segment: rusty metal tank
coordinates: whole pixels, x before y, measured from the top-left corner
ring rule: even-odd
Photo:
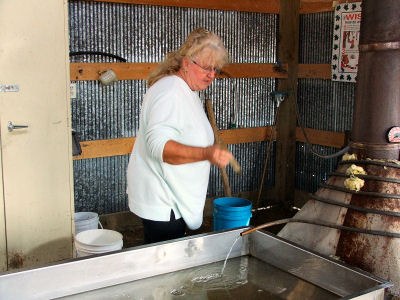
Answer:
[[[362,15],[359,48],[360,52],[356,94],[354,105],[353,125],[350,144],[350,152],[356,156],[350,160],[342,161],[335,172],[330,177],[293,218],[298,223],[288,223],[278,235],[324,254],[338,257],[345,262],[393,282],[395,286],[390,289],[390,294],[400,300],[400,164],[399,160],[400,143],[391,143],[388,139],[388,132],[392,128],[400,125],[400,0],[364,0],[362,4]],[[357,190],[351,190],[344,182],[349,178],[361,179],[364,184]],[[353,165],[363,168],[366,174],[349,175],[345,172]],[[301,223],[302,220],[311,224]]]
[[[384,160],[381,165],[368,161],[355,163],[363,166],[369,177],[361,190],[362,194],[356,193],[352,195],[350,204],[355,206],[370,209],[369,213],[352,210],[348,210],[343,225],[356,228],[365,228],[387,232],[400,233],[400,217],[392,214],[385,214],[384,212],[400,212],[400,166],[391,165],[390,160],[399,160],[400,143],[388,143],[387,136],[389,129],[400,124],[400,1],[396,0],[375,1],[363,1],[359,51],[359,65],[353,121],[351,149],[362,160],[367,158]],[[395,283],[396,287],[392,292],[398,296],[400,292],[400,239],[380,235],[360,234],[348,231],[342,231],[338,242],[336,255],[351,265],[357,266],[376,275],[381,276]],[[343,164],[339,169],[346,169],[350,164]],[[372,213],[373,209],[383,213]]]
[[[389,129],[394,126],[400,126],[400,91],[399,87],[400,81],[400,0],[367,0],[362,2],[362,16],[360,32],[359,58],[356,95],[354,109],[351,144],[354,153],[358,153],[360,158],[399,159],[400,143],[390,144],[387,140],[387,134]]]
[[[339,167],[338,172],[344,173],[351,163],[355,163],[363,167],[368,175],[360,176],[364,181],[364,185],[359,192],[351,193],[350,205],[364,210],[349,209],[346,214],[344,219],[343,226],[354,228],[362,228],[374,231],[380,231],[386,233],[400,233],[400,166],[390,162],[374,161],[365,160],[361,161],[345,162]],[[392,289],[392,294],[400,296],[400,237],[383,236],[382,234],[364,234],[343,230],[340,235],[335,256],[339,257],[347,263],[384,278],[396,284]]]

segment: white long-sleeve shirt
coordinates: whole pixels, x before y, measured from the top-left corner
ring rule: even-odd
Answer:
[[[214,141],[213,132],[197,93],[192,91],[183,79],[177,76],[168,76],[157,81],[146,93],[142,106],[139,124],[139,130],[127,169],[127,188],[130,210],[141,218],[157,221],[169,221],[171,209],[173,210],[176,218],[182,217],[190,229],[196,229],[201,226],[210,170],[210,161],[203,161],[178,165],[174,165],[163,162],[163,150],[167,141],[172,140],[188,146],[206,147],[212,145]]]

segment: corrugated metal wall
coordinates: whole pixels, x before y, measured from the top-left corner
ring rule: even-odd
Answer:
[[[303,126],[314,129],[341,132],[351,129],[352,124],[353,104],[355,93],[355,83],[344,83],[321,79],[299,79],[298,86],[298,101],[299,111],[303,122]],[[312,64],[329,64],[331,61],[332,49],[332,36],[334,19],[334,12],[325,12],[312,14],[300,15],[299,63]],[[297,143],[296,154],[296,188],[308,192],[315,192],[318,188],[319,184],[327,179],[327,173],[336,169],[337,159],[326,160],[317,157],[308,151],[308,147],[303,143]],[[338,149],[330,147],[318,146],[314,146],[315,150],[324,154],[330,154],[335,153]]]
[[[277,15],[266,14],[183,8],[76,1],[69,1],[70,51],[100,51],[122,56],[129,62],[160,62],[167,52],[177,49],[191,31],[198,27],[203,27],[215,32],[220,36],[231,56],[231,61],[237,63],[271,63],[276,62]],[[141,102],[146,89],[145,80],[126,80],[117,82],[109,86],[102,86],[96,81],[77,81],[77,98],[72,100],[72,127],[78,131],[81,140],[94,140],[135,136],[138,129],[138,119]],[[275,90],[276,84],[275,79],[218,79],[206,90],[200,93],[202,99],[212,99],[219,129],[228,129],[234,122],[237,126],[250,127],[272,125],[274,109],[269,93]],[[116,212],[127,210],[126,183],[125,173],[129,156],[122,156],[74,161],[75,211],[94,211],[100,214]],[[267,148],[267,142],[231,145],[231,150],[243,167],[243,176],[235,175],[229,167],[228,172],[233,193],[256,190],[259,185]],[[223,190],[218,169],[213,167],[211,172],[208,196],[223,195]],[[70,62],[115,62],[112,58],[92,55],[72,56]],[[271,155],[265,186],[272,186],[274,178],[274,155]]]
[[[191,30],[201,26],[217,33],[222,39],[235,63],[276,63],[278,15],[211,10],[77,1],[69,1],[70,51],[101,51],[122,56],[129,62],[160,62],[167,52],[177,49]],[[102,86],[96,81],[77,81],[77,98],[72,100],[72,125],[80,134],[81,141],[135,136],[138,129],[138,118],[141,102],[146,89],[145,80],[124,80],[109,86]],[[276,89],[276,81],[272,79],[217,79],[210,88],[200,93],[202,99],[212,98],[219,129],[229,129],[233,123],[243,127],[252,127],[272,125],[274,110],[269,93]],[[90,210],[102,214],[128,210],[127,204],[125,172],[129,156],[122,156],[74,161],[75,203],[76,211]],[[342,132],[351,128],[355,84],[335,82],[321,79],[300,79],[298,87],[298,106],[305,127]],[[300,15],[300,34],[299,63],[330,63],[331,59],[333,12]],[[256,190],[260,181],[268,143],[263,142],[229,146],[243,168],[243,175],[239,176],[227,168],[233,193]],[[336,160],[323,160],[311,154],[304,143],[297,143],[296,156],[296,188],[310,192],[316,191],[319,184],[327,179],[327,173],[336,168]],[[223,190],[218,169],[212,167],[208,196],[223,195]],[[117,60],[101,56],[84,55],[71,57],[71,62],[113,62]],[[274,163],[275,157],[274,152],[270,159],[265,186],[274,186]],[[315,146],[320,152],[330,154],[338,150],[331,147]]]

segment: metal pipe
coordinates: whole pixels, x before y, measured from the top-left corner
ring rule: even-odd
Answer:
[[[321,221],[315,221],[300,219],[296,219],[290,218],[288,219],[284,219],[271,222],[263,224],[254,228],[241,232],[239,236],[243,236],[251,233],[257,230],[277,225],[289,223],[302,223],[320,226],[353,232],[371,235],[382,236],[394,238],[400,238],[400,233],[389,232],[377,230],[372,230],[360,228],[345,226],[338,225],[325,222]]]

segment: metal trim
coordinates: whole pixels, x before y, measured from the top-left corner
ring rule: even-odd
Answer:
[[[388,145],[382,144],[376,144],[364,143],[354,142],[350,142],[350,147],[354,149],[362,149],[379,150],[385,151],[390,150],[399,150],[400,148],[400,144],[386,144]]]
[[[359,50],[363,52],[376,51],[398,50],[400,49],[400,41],[396,41],[394,42],[375,43],[369,44],[365,44],[359,45]]]

